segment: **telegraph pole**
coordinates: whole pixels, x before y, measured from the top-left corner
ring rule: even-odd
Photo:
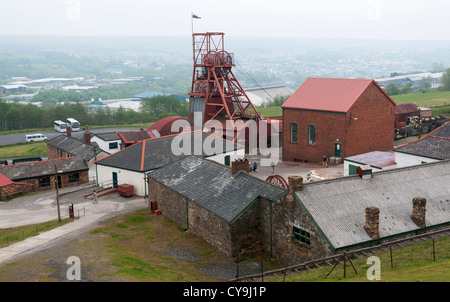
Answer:
[[[58,186],[59,186],[58,179],[58,173],[57,168],[55,163],[54,167],[55,171],[55,185],[56,191],[57,205],[58,217],[58,221],[61,222],[60,207],[59,199],[59,195]]]

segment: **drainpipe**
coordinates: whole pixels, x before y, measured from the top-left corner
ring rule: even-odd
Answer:
[[[270,222],[270,255],[272,259],[272,201],[269,201],[269,212],[270,220],[269,218]]]
[[[186,229],[184,230],[188,231],[189,229],[189,223],[188,208],[188,202],[187,197],[185,197],[186,213]]]

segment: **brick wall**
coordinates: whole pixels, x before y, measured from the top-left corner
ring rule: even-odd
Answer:
[[[33,186],[28,185],[21,183],[14,183],[1,187],[0,188],[0,200],[4,200],[18,196],[24,193],[25,193],[33,191]]]
[[[323,155],[330,156],[334,156],[335,141],[339,140],[342,144],[342,148],[345,148],[345,127],[346,115],[342,114],[321,112],[308,111],[291,109],[283,109],[283,161],[291,161],[292,157],[303,158],[308,159],[309,162],[321,162]],[[308,125],[315,125],[315,144],[311,145],[308,144]],[[297,143],[290,142],[291,137],[290,135],[291,127],[290,122],[297,122]]]
[[[373,151],[385,151],[392,148],[394,143],[394,113],[395,107],[378,87],[373,82],[346,114],[288,109],[283,109],[283,160],[290,161],[292,157],[305,158],[312,162],[320,162],[323,156],[334,156],[336,142],[341,143],[341,154],[342,158]],[[290,122],[297,122],[297,143],[290,142]],[[315,141],[313,145],[308,145],[308,125],[315,125]]]
[[[60,177],[61,175],[61,186],[62,188],[67,187],[72,187],[77,186],[84,183],[88,183],[89,181],[89,177],[88,170],[84,170],[86,171],[82,171],[67,173],[59,174]],[[39,185],[39,179],[40,177],[18,180],[22,183],[27,183],[32,185],[32,191],[48,190],[55,189],[55,177],[53,173],[52,175],[48,175],[49,179],[50,179],[49,184],[49,186],[45,186],[41,187]],[[79,176],[79,180],[70,182],[69,179],[69,175],[73,173],[78,173]]]

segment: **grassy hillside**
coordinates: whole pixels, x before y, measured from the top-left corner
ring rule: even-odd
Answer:
[[[437,92],[419,93],[414,93],[398,95],[390,96],[398,104],[409,103],[413,103],[420,107],[429,107],[433,108],[433,115],[442,115],[448,118],[450,117],[450,91],[441,91]],[[277,116],[281,116],[282,112],[281,107],[268,107],[264,108],[258,108],[258,110],[263,117]]]
[[[381,267],[380,282],[414,282],[418,281],[427,282],[448,282],[450,279],[450,238],[441,238],[435,241],[435,262],[433,259],[433,246],[431,240],[415,244],[398,249],[393,249],[393,268],[391,268],[390,255],[389,251],[376,254],[380,259]],[[353,270],[350,263],[347,262],[346,273],[346,278],[343,277],[343,264],[339,264],[325,280],[325,276],[331,271],[332,267],[326,266],[286,276],[285,282],[370,282],[378,282],[368,280],[367,273],[372,264],[367,264],[367,257],[352,260],[352,262],[356,269],[357,275]],[[284,278],[265,279],[268,281],[282,282]]]
[[[414,93],[398,95],[390,96],[397,104],[409,103],[413,103],[420,107],[427,107],[446,106],[450,106],[450,91],[437,91],[439,92],[418,93]]]

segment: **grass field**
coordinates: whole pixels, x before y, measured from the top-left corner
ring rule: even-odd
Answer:
[[[448,282],[450,279],[450,238],[441,238],[435,241],[435,262],[433,259],[433,246],[431,240],[407,246],[400,249],[393,249],[393,268],[391,268],[390,252],[388,251],[376,255],[380,260],[381,267],[379,282]],[[372,280],[368,280],[368,269],[374,264],[371,262],[367,264],[367,257],[353,260],[352,262],[355,267],[357,274],[354,271],[350,263],[347,262],[346,273],[346,278],[344,278],[344,269],[343,264],[338,265],[325,280],[325,278],[332,268],[328,266],[314,269],[286,276],[285,282],[374,282]],[[283,278],[274,278],[266,281],[283,282]],[[369,277],[373,276],[370,270]]]
[[[396,95],[390,97],[398,104],[409,103],[413,103],[419,107],[427,107],[446,106],[450,106],[450,91],[440,91],[436,92],[420,93],[415,93]]]
[[[419,107],[426,107],[433,108],[433,115],[442,115],[450,119],[450,91],[440,91],[438,92],[418,93],[414,93],[398,95],[390,96],[397,104],[409,103],[413,103]],[[258,108],[258,110],[263,117],[278,116],[282,116],[282,111],[281,107],[267,107],[263,108]]]
[[[226,265],[232,272],[235,268],[233,261],[201,238],[190,232],[186,232],[179,226],[162,215],[158,216],[150,213],[149,209],[144,209],[115,217],[104,222],[72,243],[66,242],[63,247],[59,246],[14,262],[0,267],[0,281],[55,281],[55,262],[63,263],[65,255],[76,255],[83,259],[83,276],[99,282],[103,280],[114,281],[179,282],[202,282],[221,281],[204,272],[209,271],[215,272]],[[389,251],[377,254],[381,262],[381,282],[445,282],[450,280],[450,238],[442,238],[435,241],[435,261],[433,261],[432,242],[428,241],[393,250],[393,268],[391,268]],[[285,282],[374,282],[367,279],[367,271],[372,264],[366,264],[367,258],[361,258],[352,261],[358,273],[354,273],[348,262],[346,270],[347,276],[343,278],[343,264],[338,265],[328,277],[324,279],[332,267],[326,266],[286,276]],[[264,270],[283,268],[279,264],[271,262],[269,258],[264,258]],[[283,277],[272,278],[265,277],[264,282],[283,282]],[[258,264],[260,258],[256,256],[252,263]]]
[[[39,156],[47,156],[47,146],[45,141],[40,142],[23,143],[12,145],[0,146],[0,158],[32,157]]]

